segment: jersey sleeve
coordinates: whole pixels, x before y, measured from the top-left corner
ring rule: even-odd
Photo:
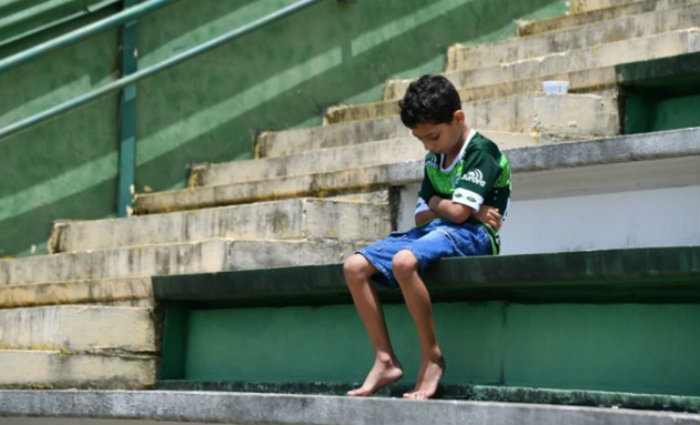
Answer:
[[[421,212],[426,211],[430,209],[428,204],[432,196],[438,194],[425,171],[423,179],[418,195],[416,207],[414,212],[414,216],[415,215]]]
[[[462,174],[456,184],[452,199],[453,202],[462,204],[470,207],[473,211],[477,212],[484,201],[484,198],[491,188],[498,177],[500,171],[500,167],[498,163],[491,154],[483,150],[478,150],[471,153],[465,162]]]

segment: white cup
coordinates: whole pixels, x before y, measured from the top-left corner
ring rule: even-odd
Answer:
[[[569,82],[565,81],[549,80],[551,81],[543,81],[542,84],[544,91],[548,94],[565,94],[568,92]]]

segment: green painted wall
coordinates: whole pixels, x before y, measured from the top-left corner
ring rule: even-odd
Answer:
[[[137,153],[136,190],[184,187],[189,164],[200,161],[218,162],[251,157],[252,137],[261,130],[276,130],[320,123],[323,110],[330,105],[378,100],[385,80],[391,77],[414,77],[422,73],[441,71],[447,47],[455,42],[489,41],[513,35],[515,18],[549,17],[565,12],[565,0],[442,0],[430,2],[423,0],[361,0],[347,5],[327,0],[304,11],[139,84],[137,104]],[[0,156],[5,174],[0,187],[0,257],[43,252],[53,219],[90,219],[114,215],[117,165],[117,94],[0,141]],[[6,125],[115,79],[118,75],[118,31],[114,29],[0,75],[0,125]],[[294,1],[290,0],[243,0],[232,2],[203,0],[178,2],[139,21],[139,67],[147,66]],[[13,43],[0,45],[1,58],[115,11],[113,7]],[[6,37],[45,23],[38,15],[23,22],[23,28],[5,26]]]
[[[455,302],[434,304],[436,327],[448,366],[443,382],[447,384],[479,384],[700,396],[700,304],[511,304],[500,302]],[[361,382],[372,364],[372,351],[360,321],[352,305],[333,305],[316,307],[246,308],[190,310],[179,343],[183,349],[177,358],[185,367],[164,369],[161,378],[200,381],[293,382]],[[405,381],[414,381],[419,361],[418,343],[412,320],[403,304],[385,305],[388,326],[394,346],[406,372]],[[166,347],[164,361],[174,352]]]

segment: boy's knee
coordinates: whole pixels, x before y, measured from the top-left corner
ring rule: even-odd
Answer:
[[[359,254],[354,254],[345,261],[343,268],[343,271],[347,282],[351,283],[360,279],[365,279],[369,269],[369,264],[365,257]]]
[[[405,249],[400,251],[392,258],[392,270],[397,279],[400,280],[405,276],[408,276],[416,272],[418,268],[418,260],[411,251]]]

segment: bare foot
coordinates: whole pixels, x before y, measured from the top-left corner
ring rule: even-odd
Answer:
[[[431,398],[435,394],[440,380],[446,368],[444,357],[440,356],[435,359],[428,359],[422,361],[417,380],[416,386],[412,392],[405,393],[402,397],[410,399],[423,400]]]
[[[403,377],[403,371],[400,364],[397,360],[392,360],[382,361],[377,358],[372,369],[367,376],[362,386],[347,393],[348,396],[368,396],[381,388],[398,380]]]

